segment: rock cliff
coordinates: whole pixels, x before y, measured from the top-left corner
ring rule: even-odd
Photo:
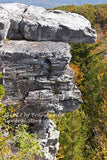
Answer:
[[[19,123],[23,122],[29,124],[32,132],[36,132],[39,136],[39,140],[43,149],[45,157],[49,160],[55,160],[59,145],[58,138],[59,140],[59,131],[57,131],[55,125],[48,117],[48,113],[60,113],[71,112],[79,108],[79,104],[82,102],[81,98],[81,94],[75,84],[74,77],[74,72],[69,66],[70,59],[71,59],[69,42],[77,42],[94,43],[96,39],[96,35],[95,31],[91,27],[90,22],[83,17],[77,14],[63,11],[47,11],[43,8],[32,6],[28,6],[21,4],[0,4],[0,45],[1,43],[0,52],[0,68],[3,74],[3,84],[5,88],[5,94],[2,100],[5,105],[12,105],[17,108],[19,106],[17,110],[17,117],[13,122]],[[10,40],[5,41],[6,37]]]

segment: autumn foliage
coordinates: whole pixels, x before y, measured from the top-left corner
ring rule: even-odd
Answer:
[[[71,50],[72,58],[69,66],[75,71],[75,81],[77,86],[78,86],[82,93],[83,104],[81,105],[79,110],[72,113],[68,113],[61,115],[51,115],[51,118],[55,121],[57,126],[60,131],[60,148],[56,158],[59,160],[106,160],[107,158],[107,100],[107,4],[91,5],[86,4],[80,7],[72,5],[62,6],[53,9],[58,9],[76,13],[78,13],[84,16],[91,22],[92,26],[97,32],[97,40],[94,45],[82,44],[83,43],[75,44],[71,44]]]

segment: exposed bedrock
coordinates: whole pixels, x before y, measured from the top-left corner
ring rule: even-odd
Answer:
[[[55,158],[59,145],[58,141],[59,137],[59,133],[56,128],[53,122],[48,118],[47,113],[58,113],[71,112],[79,108],[79,104],[81,103],[81,93],[75,85],[74,78],[74,71],[68,67],[69,62],[71,58],[70,51],[70,45],[66,43],[60,42],[39,42],[17,41],[8,41],[4,43],[3,47],[0,48],[0,54],[3,70],[3,84],[5,87],[5,94],[2,102],[6,105],[11,105],[15,106],[20,105],[18,111],[20,114],[23,113],[23,116],[19,116],[19,121],[23,117],[23,121],[28,124],[32,125],[31,130],[37,133],[40,137],[39,139],[44,149],[45,156],[50,160]]]
[[[5,17],[6,17],[6,23],[8,22],[9,26],[9,22],[8,20],[7,22],[7,17],[8,16],[5,16],[5,12],[7,13],[8,11],[8,14],[10,22],[9,33],[8,31],[7,37],[10,39],[23,39],[35,41],[54,41],[73,42],[77,43],[79,42],[90,43],[94,43],[96,39],[96,34],[95,30],[92,29],[91,26],[90,22],[82,16],[78,14],[74,13],[66,12],[65,11],[53,10],[48,11],[41,7],[31,6],[27,6],[23,4],[14,3],[12,4],[0,4],[0,8],[1,6],[3,11],[4,8],[4,11],[2,13],[5,19]],[[4,31],[6,34],[5,30]]]
[[[69,63],[71,59],[70,50],[70,46],[67,42],[75,42],[94,43],[96,39],[96,35],[95,31],[91,27],[90,22],[82,16],[76,14],[63,11],[46,11],[44,8],[32,6],[29,7],[25,5],[19,4],[0,4],[0,70],[3,74],[3,84],[5,88],[5,94],[2,100],[5,106],[12,105],[17,109],[17,117],[13,119],[14,123],[22,123],[26,123],[30,126],[30,130],[37,133],[45,156],[49,160],[56,160],[56,156],[59,146],[59,131],[57,131],[55,125],[48,117],[48,113],[62,113],[71,112],[79,108],[79,105],[82,101],[80,92],[75,84],[74,75],[74,71],[69,67]],[[4,41],[5,37],[9,38],[9,40]]]
[[[27,100],[27,105],[33,104],[35,105],[40,99],[39,105],[43,108],[45,112],[49,112],[52,113],[56,111],[57,112],[70,112],[78,108],[79,107],[79,103],[81,100],[81,96],[80,92],[75,85],[74,80],[74,72],[73,70],[69,68],[69,62],[71,58],[70,51],[70,45],[66,43],[60,42],[38,42],[18,41],[14,41],[16,40],[12,41],[5,42],[4,46],[0,48],[1,57],[3,62],[4,74],[3,72],[4,78],[3,76],[4,83],[6,90],[6,94],[7,92],[6,98],[4,102],[13,104],[15,103],[19,103],[19,99],[21,101]],[[39,112],[41,110],[39,106]],[[37,108],[36,111],[37,113]]]

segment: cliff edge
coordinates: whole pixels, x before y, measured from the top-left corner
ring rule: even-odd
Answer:
[[[59,131],[57,131],[55,125],[48,117],[48,113],[62,113],[71,112],[79,108],[79,105],[82,101],[80,92],[75,84],[74,77],[74,71],[69,67],[69,63],[71,58],[70,51],[70,47],[69,43],[74,42],[94,43],[96,40],[96,32],[92,29],[89,21],[82,16],[77,14],[68,12],[55,10],[48,11],[43,8],[34,6],[27,6],[23,4],[14,3],[16,4],[0,4],[0,69],[3,75],[3,84],[5,88],[5,94],[2,100],[6,106],[11,105],[15,107],[19,106],[18,111],[19,118],[13,120],[19,123],[24,122],[31,126],[31,131],[36,132],[39,136],[39,140],[43,149],[45,157],[50,160],[55,160],[59,145],[58,138],[59,140]],[[8,41],[5,40],[7,37]]]

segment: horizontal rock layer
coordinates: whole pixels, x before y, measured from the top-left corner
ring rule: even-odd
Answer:
[[[56,127],[52,121],[48,117],[48,113],[62,113],[71,112],[79,108],[79,104],[82,102],[81,97],[81,93],[75,85],[74,76],[74,71],[69,67],[69,63],[71,58],[70,51],[70,47],[69,42],[75,42],[94,43],[96,39],[96,35],[95,30],[91,29],[91,25],[89,21],[82,16],[78,15],[78,14],[55,10],[53,11],[48,11],[41,7],[29,6],[29,7],[23,4],[0,4],[0,70],[3,74],[3,84],[5,88],[5,94],[2,100],[5,106],[12,105],[16,110],[16,117],[10,120],[15,123],[26,123],[30,126],[30,131],[35,132],[39,135],[39,140],[43,149],[45,157],[49,160],[55,160],[59,145],[58,138],[59,140],[59,131],[56,130]],[[5,40],[7,36],[8,40]]]
[[[52,121],[48,118],[47,113],[57,113],[70,112],[79,108],[79,104],[81,103],[81,94],[75,85],[74,78],[74,71],[69,67],[69,63],[71,58],[70,51],[70,45],[66,43],[60,42],[40,42],[18,41],[8,41],[4,43],[3,47],[0,48],[0,67],[3,74],[3,84],[5,87],[5,94],[2,100],[5,105],[13,105],[17,110],[18,115],[13,121],[20,124],[22,119],[24,123],[28,123],[32,132],[36,132],[39,136],[39,140],[41,144],[44,149],[44,153],[46,158],[54,160],[58,149],[59,143],[58,141],[59,137],[59,133],[56,129],[56,127]]]
[[[48,11],[43,8],[34,6],[29,6],[29,7],[23,4],[12,3],[14,4],[0,4],[0,8],[4,9],[3,14],[4,17],[9,17],[5,18],[5,22],[0,22],[5,26],[9,25],[9,21],[10,19],[10,25],[9,29],[8,34],[4,26],[4,30],[2,30],[2,34],[0,35],[4,34],[10,39],[25,39],[35,41],[54,41],[73,42],[77,43],[79,42],[90,43],[94,43],[96,40],[96,33],[92,28],[91,30],[91,25],[89,21],[79,14],[62,11],[56,10],[52,10]],[[5,11],[7,15],[7,11],[8,12],[8,16],[5,16]],[[5,35],[4,38],[5,40]]]
[[[30,105],[31,101],[33,105],[37,105],[37,104],[40,99],[39,106],[44,108],[44,111],[49,112],[69,112],[74,110],[78,108],[79,101],[81,101],[81,96],[80,92],[75,85],[73,77],[74,77],[74,72],[73,70],[69,68],[69,63],[71,56],[69,53],[70,51],[70,47],[68,44],[60,42],[59,43],[55,42],[38,42],[16,41],[7,41],[9,42],[5,42],[4,46],[0,48],[0,52],[1,54],[0,56],[3,62],[4,73],[3,74],[4,84],[6,91],[6,103],[10,102],[14,104],[14,100],[16,104],[17,102],[27,100],[27,105]],[[39,108],[38,112],[40,111],[40,107]],[[37,108],[36,111],[37,113]]]

